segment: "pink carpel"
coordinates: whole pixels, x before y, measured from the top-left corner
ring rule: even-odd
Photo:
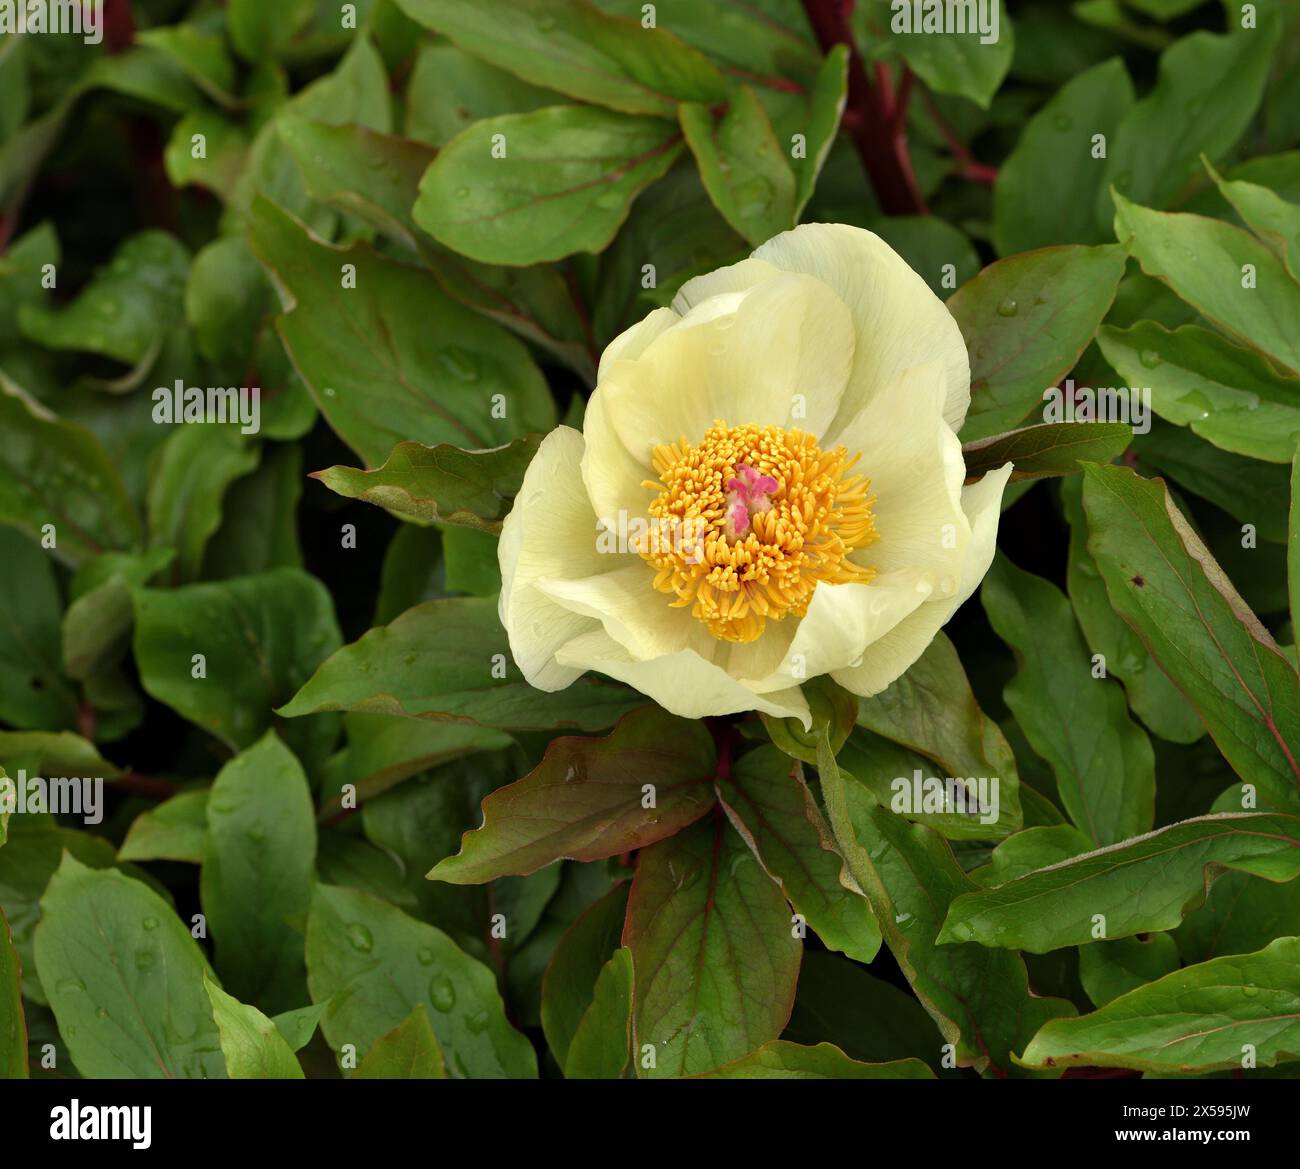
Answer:
[[[743,464],[736,468],[736,476],[727,481],[726,511],[723,528],[728,540],[734,541],[747,535],[751,527],[752,517],[769,510],[773,506],[770,497],[778,488],[777,480],[771,476],[761,474],[751,466]]]

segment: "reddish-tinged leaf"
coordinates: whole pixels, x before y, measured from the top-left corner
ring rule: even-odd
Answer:
[[[734,768],[728,781],[719,785],[719,797],[730,820],[770,874],[781,884],[788,898],[826,946],[864,963],[872,962],[881,945],[881,932],[861,891],[842,885],[843,859],[805,781],[801,765],[773,747],[761,747],[745,755]]]
[[[429,877],[458,884],[480,883],[506,875],[527,875],[558,859],[597,860],[651,844],[698,820],[714,804],[714,746],[703,724],[674,717],[654,706],[629,713],[606,738],[562,737],[551,742],[540,765],[520,781],[495,791],[483,801],[484,823],[479,829],[465,834],[460,853],[439,863]]]
[[[637,1075],[648,1078],[692,1075],[738,1058],[778,1037],[788,1021],[793,1005],[801,953],[784,896],[718,809],[713,816],[644,851],[639,858],[622,941],[632,952],[635,971],[634,1020]],[[646,1049],[654,1050],[653,1066],[647,1066]]]

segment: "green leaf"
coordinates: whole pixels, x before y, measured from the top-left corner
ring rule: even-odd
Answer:
[[[1241,180],[1225,181],[1205,159],[1206,167],[1221,193],[1251,230],[1277,253],[1294,279],[1300,279],[1300,206],[1284,199],[1267,187]]]
[[[302,1004],[305,972],[301,934],[291,923],[300,922],[309,909],[315,867],[316,831],[310,789],[300,763],[271,730],[254,745],[225,765],[214,780],[207,806],[207,834],[200,876],[200,895],[215,948],[215,964],[228,988],[238,997],[272,1014]]]
[[[1271,462],[1288,463],[1300,434],[1300,377],[1279,374],[1263,356],[1198,326],[1186,325],[1171,331],[1152,321],[1141,321],[1125,331],[1104,325],[1098,334],[1098,344],[1106,359],[1129,385],[1150,385],[1152,410],[1166,420],[1188,428],[1220,449]]]
[[[70,304],[57,310],[27,303],[20,310],[20,327],[27,338],[48,348],[98,354],[134,367],[160,348],[165,332],[178,320],[190,257],[188,251],[174,236],[152,229],[130,237],[119,248],[110,263],[99,271]]]
[[[272,308],[269,284],[260,265],[241,236],[227,236],[216,239],[198,252],[190,269],[184,297],[186,319],[193,332],[200,351],[211,361],[233,366],[244,360],[255,344],[265,316]]]
[[[1232,869],[1283,882],[1300,874],[1300,817],[1272,814],[1217,814],[1190,820],[1028,873],[1001,886],[964,895],[952,904],[938,940],[968,942],[1041,953],[1067,946],[1173,928],[1204,899],[1209,886],[1224,869]]]
[[[63,662],[70,677],[85,681],[119,665],[129,650],[133,619],[131,589],[145,584],[173,561],[176,552],[169,548],[160,548],[140,555],[108,553],[86,561],[74,577],[70,592],[73,599],[63,615],[62,628]]]
[[[1010,461],[1014,463],[1011,482],[1045,477],[1071,475],[1079,471],[1079,460],[1109,462],[1124,452],[1133,436],[1133,426],[1120,422],[1066,422],[1032,426],[964,444],[963,449],[968,483]]]
[[[1088,996],[1097,1007],[1101,1007],[1119,996],[1164,976],[1179,968],[1178,948],[1169,933],[1155,932],[1141,937],[1128,938],[1082,947],[1079,951],[1079,976]]]
[[[114,864],[113,847],[105,840],[87,833],[58,827],[52,816],[30,813],[11,816],[8,825],[8,838],[0,852],[0,908],[8,919],[21,964],[24,997],[36,1004],[47,1005],[48,999],[41,986],[33,955],[33,935],[40,918],[40,900],[66,851],[82,863],[95,868],[107,868]]]
[[[835,141],[847,100],[848,70],[850,51],[847,45],[838,44],[831,47],[817,73],[809,98],[805,125],[802,157],[791,157],[790,164],[796,179],[794,219],[798,220],[814,193],[818,178]]]
[[[443,1056],[429,1018],[428,1011],[421,1005],[416,1005],[408,1017],[394,1029],[378,1039],[356,1069],[351,1079],[446,1079],[447,1075]]]
[[[220,1042],[229,1077],[233,1079],[258,1079],[263,1080],[304,1079],[303,1071],[291,1048],[272,1020],[250,1005],[244,1004],[221,989],[205,971],[204,987],[212,1007],[212,1015],[220,1036]]]
[[[140,523],[115,465],[97,438],[82,426],[57,418],[28,395],[0,371],[0,430],[7,438],[0,446],[0,521],[16,525],[38,540],[49,534],[43,529],[51,525],[56,542],[50,552],[63,563],[74,566],[104,550],[137,548],[141,538]]]
[[[1265,946],[1276,937],[1293,935],[1300,920],[1300,880],[1277,883],[1242,872],[1229,871],[1222,874],[1211,887],[1203,905],[1191,911],[1172,935],[1185,964],[1191,964],[1228,954],[1250,953]]]
[[[681,719],[650,705],[627,715],[606,738],[566,737],[552,740],[540,765],[518,782],[493,792],[483,803],[483,826],[463,838],[460,853],[441,862],[429,875],[431,879],[471,885],[511,874],[526,875],[562,857],[590,861],[645,847],[690,825],[713,808],[715,754],[712,739],[702,723]]]
[[[237,104],[233,93],[236,84],[235,66],[220,32],[190,24],[140,30],[135,38],[136,42],[157,49],[178,65],[205,94],[219,104],[231,106]]]
[[[313,1037],[327,1004],[314,1004],[276,1015],[272,1020],[292,1051],[297,1052],[306,1046]]]
[[[1023,821],[1019,798],[1019,779],[1015,758],[999,727],[982,712],[971,690],[957,652],[945,634],[939,633],[916,663],[884,692],[858,702],[857,724],[930,759],[941,766],[944,776],[997,779],[997,807],[992,821],[982,814],[969,830],[981,839],[1006,835],[1019,829]]]
[[[592,296],[592,324],[597,344],[604,345],[645,315],[651,308],[667,306],[687,279],[743,258],[749,251],[742,239],[731,230],[711,202],[695,168],[681,164],[637,198],[626,224],[600,258]],[[653,265],[653,288],[647,288],[646,264]]]
[[[764,0],[755,8],[724,6],[703,7],[695,0],[660,0],[655,6],[658,23],[713,59],[728,73],[754,75],[767,89],[781,81],[812,82],[822,59],[799,0]],[[640,23],[645,17],[642,0],[594,0],[602,10]]]
[[[834,1044],[823,1043],[813,1047],[804,1047],[782,1039],[766,1044],[750,1054],[693,1078],[712,1079],[852,1079],[859,1080],[882,1079],[935,1079],[934,1074],[927,1065],[916,1058],[878,1064],[863,1063],[850,1058]]]
[[[704,55],[690,48],[666,28],[643,28],[639,23],[606,15],[582,0],[484,0],[469,6],[454,0],[398,0],[400,8],[412,19],[444,35],[462,49],[533,84],[627,113],[673,117],[677,101],[717,102],[726,96],[722,77]]]
[[[295,569],[282,569],[219,583],[195,584],[172,590],[136,589],[133,593],[135,612],[134,652],[145,691],[235,749],[251,746],[271,724],[273,707],[287,700],[341,641],[329,593],[319,580]],[[196,655],[202,655],[202,676],[197,676]]]
[[[42,919],[35,932],[35,962],[63,1039],[79,1072],[89,1078],[221,1078],[226,1067],[203,980],[208,967],[192,936],[166,902],[140,882],[113,871],[93,871],[66,853],[41,902]]]
[[[183,792],[140,814],[133,822],[118,852],[118,861],[138,861],[169,860],[185,863],[198,864],[202,862],[207,836],[207,807],[210,793],[208,787],[198,790]]]
[[[57,269],[61,256],[59,239],[52,224],[45,222],[31,229],[11,242],[0,261],[0,352],[13,348],[21,341],[18,321],[21,306],[25,304],[38,305],[46,303],[49,291],[41,287],[43,271],[48,264]],[[10,58],[16,55],[11,49]]]
[[[706,1071],[737,1058],[780,1036],[793,1004],[801,951],[783,895],[720,812],[639,854],[623,939],[632,953],[636,974],[634,1027],[638,1045],[654,1047],[654,1067],[638,1059],[638,1075],[647,1078],[686,1075]]]
[[[944,30],[944,16],[953,9],[937,9],[932,5],[896,4],[882,0],[868,0],[859,6],[860,20],[872,22],[882,31],[881,40],[892,48],[930,89],[967,98],[986,110],[1010,68],[1014,50],[1014,28],[1002,0],[997,0],[997,12],[991,12],[988,27],[978,24],[992,5],[978,7],[958,6],[955,11],[972,19],[972,26],[960,32]],[[915,13],[923,21],[918,28],[912,20]]]
[[[1026,1065],[1057,1068],[1079,1065],[1135,1068],[1158,1073],[1201,1073],[1241,1069],[1249,1045],[1253,1066],[1267,1068],[1300,1057],[1300,938],[1281,938],[1255,954],[1226,957],[1180,970],[1120,997],[1091,1015],[1049,1023],[1023,1051]]]
[[[740,85],[733,93],[724,112],[714,113],[706,104],[684,103],[677,111],[684,135],[697,161],[704,184],[719,211],[737,232],[755,246],[793,226],[796,197],[796,179],[781,144],[777,140],[765,110],[750,86]]]
[[[1095,334],[1112,303],[1125,266],[1124,252],[1113,245],[1094,247],[1069,246],[1045,248],[995,262],[952,295],[947,304],[966,339],[971,359],[971,408],[960,436],[968,443],[1014,428],[1041,407],[1046,391],[1071,370]]]
[[[1300,314],[1300,284],[1291,278],[1274,252],[1247,233],[1227,223],[1190,214],[1166,214],[1143,207],[1115,193],[1115,234],[1140,263],[1144,272],[1165,282],[1171,289],[1213,323],[1291,370],[1300,370],[1300,340],[1292,324]]]
[[[27,1042],[27,1029],[21,994],[21,969],[19,956],[13,942],[9,926],[2,911],[0,911],[0,1079],[25,1079],[29,1077]],[[4,842],[0,829],[0,843]]]
[[[670,123],[582,106],[557,106],[527,114],[505,115],[476,123],[441,150],[421,181],[419,196],[412,213],[416,223],[447,247],[478,261],[519,266],[557,260],[579,251],[601,252],[625,220],[636,193],[667,171],[682,150],[682,135]]]
[[[1001,885],[1033,871],[1053,865],[1093,850],[1093,842],[1080,830],[1067,823],[1028,828],[1000,842],[993,851],[988,863],[970,871],[969,876],[976,885],[985,888]]]
[[[284,117],[277,121],[279,136],[294,158],[310,197],[356,216],[417,256],[426,243],[409,217],[420,179],[437,152],[421,144],[356,125],[337,126],[298,117]]]
[[[332,212],[312,206],[293,158],[286,152],[278,131],[281,121],[291,118],[306,118],[334,125],[355,124],[386,133],[391,129],[393,103],[389,80],[382,59],[367,35],[345,32],[351,43],[335,70],[311,83],[278,108],[274,117],[264,120],[252,146],[247,163],[230,200],[232,222],[240,223],[259,196],[268,199],[293,216],[310,217],[312,227],[328,234],[337,220]]]
[[[252,211],[252,246],[291,299],[278,327],[286,347],[328,423],[371,467],[380,465],[397,442],[410,439],[431,444],[446,442],[469,447],[492,447],[533,430],[545,433],[554,423],[554,407],[542,378],[523,346],[496,326],[447,297],[429,275],[384,259],[363,245],[341,250],[313,239],[300,224],[264,200],[258,200]],[[344,264],[355,265],[355,288],[345,287]]]
[[[528,1040],[508,1024],[492,972],[460,950],[446,934],[365,893],[345,888],[317,885],[307,926],[307,960],[312,1001],[328,1004],[320,1025],[332,1048],[353,1044],[360,1058],[421,1005],[428,1014],[451,1076],[458,1078],[498,1077],[535,1078],[536,1057]]]
[[[203,574],[204,579],[227,579],[270,571],[277,568],[301,568],[303,563],[298,534],[298,504],[303,491],[302,452],[298,445],[290,443],[264,444],[260,464],[251,474],[234,482],[224,497],[221,525],[205,547]]]
[[[605,728],[645,700],[630,690],[600,679],[581,680],[561,692],[545,693],[530,687],[509,660],[506,635],[500,624],[495,601],[485,597],[430,601],[408,610],[387,626],[373,629],[323,663],[316,673],[279,712],[286,719],[328,710],[361,711],[513,729],[575,729],[587,731]]]
[[[566,1067],[573,1038],[593,1000],[596,982],[608,958],[619,948],[627,906],[629,886],[621,883],[590,906],[575,920],[557,944],[544,976],[541,999],[541,1021],[550,1050],[561,1068]]]
[[[1147,651],[1143,642],[1112,607],[1097,564],[1087,547],[1088,529],[1082,502],[1082,479],[1062,484],[1062,500],[1070,531],[1067,577],[1068,592],[1074,611],[1091,651],[1104,657],[1106,670],[1123,683],[1130,708],[1152,732],[1162,738],[1179,743],[1193,743],[1205,734],[1205,727],[1195,710]]]
[[[0,525],[0,561],[5,567],[5,590],[0,596],[0,719],[16,728],[70,728],[77,725],[78,694],[63,670],[61,628],[62,605],[57,579],[50,557],[20,531]]]
[[[1114,57],[1072,78],[1028,121],[1014,149],[1000,167],[994,188],[993,235],[998,253],[1003,256],[1060,243],[1097,244],[1107,240],[1107,225],[1098,223],[1095,205],[1105,190],[1102,177],[1105,165],[1094,156],[1094,136],[1100,134],[1109,142],[1134,100],[1133,86],[1122,60]]]
[[[618,1079],[626,1077],[632,1061],[634,965],[631,949],[623,947],[618,949],[602,969],[595,984],[591,1003],[580,1021],[568,1050],[565,1073],[567,1079]]]
[[[1128,199],[1160,207],[1169,206],[1193,177],[1199,174],[1201,153],[1217,159],[1227,152],[1247,128],[1260,102],[1280,23],[1267,5],[1260,28],[1235,29],[1226,36],[1197,31],[1177,40],[1160,58],[1156,86],[1124,115],[1110,143],[1102,186],[1095,201],[1100,225],[1105,226],[1112,216],[1108,191],[1112,185]],[[1229,27],[1240,22],[1230,18]]]
[[[1064,1000],[1030,996],[1024,961],[1018,954],[976,946],[940,950],[936,944],[943,916],[952,900],[975,887],[942,839],[926,828],[912,825],[881,807],[868,789],[838,767],[827,739],[822,737],[818,770],[829,819],[849,870],[868,897],[888,945],[914,992],[936,1023],[945,1042],[953,1044],[957,1066],[973,1066],[986,1075],[1002,1078],[1016,1073],[1009,1054],[1022,1047],[1047,1019],[1074,1011]]]
[[[388,715],[353,713],[344,717],[348,746],[331,763],[331,775],[339,775],[339,784],[323,781],[320,794],[327,799],[321,814],[327,818],[341,811],[342,784],[352,784],[358,804],[363,804],[412,776],[444,762],[480,752],[507,748],[513,740],[500,732],[474,726],[424,721]]]
[[[1294,639],[1300,644],[1300,443],[1298,443],[1292,462],[1290,481],[1291,497],[1287,551],[1287,565],[1289,609]],[[1300,666],[1300,654],[1297,654],[1297,665]]]
[[[182,425],[162,444],[150,478],[147,509],[151,548],[175,548],[179,554],[172,571],[175,584],[196,580],[202,567],[204,549],[221,524],[223,497],[231,483],[255,470],[260,454],[234,427],[211,425]]]
[[[524,269],[505,269],[479,264],[441,246],[416,226],[411,214],[421,179],[437,152],[424,145],[357,126],[334,126],[290,117],[280,121],[280,137],[290,149],[312,198],[358,217],[429,266],[444,293],[551,352],[589,381],[594,380],[594,362],[586,329],[561,271],[542,264]],[[426,51],[442,50],[459,53],[453,46],[426,46]],[[449,111],[456,116],[465,112],[459,104]]]
[[[959,1071],[942,1068],[941,1035],[919,1001],[907,991],[868,972],[863,966],[829,953],[811,952],[804,954],[795,1008],[783,1038],[809,1046],[832,1041],[854,1059],[869,1063],[892,1062],[919,1057],[942,1077],[960,1077]]]
[[[175,126],[164,151],[164,164],[168,180],[177,188],[195,185],[211,191],[228,204],[234,197],[246,163],[249,147],[248,138],[242,127],[225,114],[208,108],[188,112]],[[196,148],[201,141],[203,153],[196,157]]]
[[[1229,764],[1242,777],[1285,806],[1300,807],[1300,769],[1292,746],[1300,742],[1300,682],[1292,665],[1244,602],[1176,507],[1162,482],[1145,480],[1124,467],[1086,466],[1082,498],[1090,530],[1089,545],[1113,604],[1195,708]]]
[[[498,554],[498,540],[496,534],[472,528],[455,526],[444,532],[442,538],[444,578],[446,591],[482,597],[496,597],[502,590],[502,577]]]
[[[229,0],[227,21],[230,39],[235,50],[246,60],[253,62],[276,57],[308,21],[313,4],[311,0],[290,0],[273,10],[258,0]]]
[[[427,43],[420,46],[406,90],[406,119],[404,131],[407,138],[436,147],[444,146],[458,134],[477,121],[506,114],[527,112],[559,103],[557,92],[532,85],[450,43]]]
[[[523,475],[539,444],[538,437],[531,435],[488,451],[469,451],[447,444],[432,447],[412,442],[398,443],[382,467],[368,472],[338,465],[312,475],[344,497],[364,500],[419,521],[452,524],[497,533],[522,482]]]
[[[1137,437],[1134,444],[1139,469],[1144,473],[1159,472],[1240,520],[1256,528],[1258,537],[1284,545],[1287,538],[1287,515],[1290,499],[1288,468],[1207,446],[1188,430],[1158,425],[1149,434]],[[1241,532],[1236,543],[1241,546]]]
[[[1015,650],[1019,673],[1004,689],[1004,697],[1034,750],[1052,765],[1063,805],[1073,822],[1098,844],[1108,844],[1150,829],[1154,812],[1154,756],[1145,732],[1130,720],[1122,689],[1108,679],[1094,676],[1094,668],[1066,597],[1049,581],[1025,572],[999,556],[984,581],[980,597],[995,632]]]
[[[791,904],[828,948],[867,964],[873,960],[881,945],[880,930],[861,891],[842,883],[843,859],[804,779],[800,765],[772,747],[760,747],[743,755],[719,785],[719,798],[733,826],[748,843],[762,866],[778,881]]]

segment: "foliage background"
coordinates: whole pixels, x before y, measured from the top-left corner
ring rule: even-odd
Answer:
[[[103,824],[28,813],[0,819],[0,1075],[322,1076],[355,1074],[445,1076],[775,1075],[1059,1075],[1066,1065],[1208,1075],[1288,1074],[1300,1065],[1300,809],[1294,620],[1300,563],[1292,468],[1300,418],[1300,4],[1248,4],[1161,0],[1008,3],[998,43],[890,34],[888,4],[661,0],[654,31],[630,1],[108,0],[103,45],[55,35],[0,40],[0,762],[8,773],[107,777]],[[800,220],[856,223],[881,233],[949,303],[972,350],[973,408],[962,436],[971,473],[1016,458],[994,571],[922,661],[883,696],[860,703],[818,688],[819,734],[750,719],[693,727],[600,678],[545,696],[491,666],[508,649],[496,616],[496,533],[540,433],[579,420],[601,348],[680,286]],[[1003,777],[1003,815],[991,829],[956,815],[888,812],[889,779],[914,771]],[[1042,389],[1071,376],[1079,386],[1151,385],[1154,427],[1039,428]],[[151,390],[174,383],[262,387],[262,432],[153,423]],[[640,809],[643,782],[669,792],[653,813]]]

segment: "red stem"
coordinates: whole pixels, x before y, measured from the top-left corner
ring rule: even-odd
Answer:
[[[914,75],[910,68],[904,67],[897,92],[894,101],[891,128],[896,135],[905,132],[908,105],[914,79]]]
[[[997,169],[977,161],[968,148],[945,118],[930,93],[925,91],[922,99],[928,116],[943,136],[950,152],[959,165],[954,172],[958,178],[992,187],[995,182],[998,174]]]
[[[852,136],[882,211],[888,215],[911,215],[928,213],[912,167],[904,126],[893,122],[887,74],[877,73],[884,84],[873,87],[851,32],[850,20],[854,0],[802,0],[805,13],[824,52],[837,44],[845,44],[849,48],[847,110],[842,125]]]
[[[103,27],[106,50],[111,56],[121,52],[134,43],[135,29],[135,22],[130,0],[105,0],[103,8]]]

